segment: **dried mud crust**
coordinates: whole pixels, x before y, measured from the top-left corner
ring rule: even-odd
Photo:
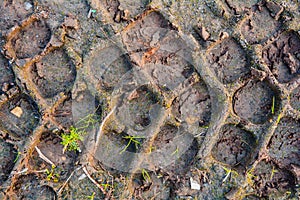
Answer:
[[[152,104],[154,104],[158,103],[158,101],[157,97],[155,97],[154,93],[148,90],[150,89],[147,88],[142,86],[136,90],[137,97],[132,97],[132,99],[130,99],[131,102],[129,106],[129,110],[133,110],[137,111],[137,113],[130,116],[133,122],[139,126],[144,127],[148,126],[151,122],[150,116],[149,115],[149,111],[151,111],[147,108],[151,107]],[[146,114],[145,112],[146,110]]]
[[[280,168],[274,163],[272,161],[266,162],[268,161],[264,160],[260,162],[259,162],[252,173],[252,177],[253,185],[252,185],[259,195],[261,197],[265,197],[265,198],[269,197],[274,198],[280,198],[280,196],[284,196],[287,192],[293,193],[295,192],[295,188],[296,180],[293,174],[290,172]]]
[[[233,102],[234,112],[240,117],[245,120],[249,120],[251,122],[255,124],[261,124],[267,121],[270,117],[272,113],[273,98],[275,98],[275,104],[277,104],[279,100],[274,90],[270,86],[267,82],[263,81],[259,81],[251,80],[247,84],[237,91],[233,98]]]
[[[13,193],[12,198],[21,199],[31,199],[52,200],[56,200],[57,198],[56,192],[54,191],[52,187],[43,184],[35,174],[29,174],[27,175],[22,175],[18,177],[14,185],[13,184],[13,189],[14,195]]]
[[[212,155],[215,159],[232,167],[239,165],[245,166],[250,157],[251,153],[255,147],[255,139],[254,135],[250,132],[244,130],[236,125],[225,125],[221,130],[219,134],[220,139],[217,141],[212,150]]]
[[[291,169],[291,165],[293,165],[300,166],[300,154],[299,150],[300,142],[299,137],[300,139],[300,120],[296,120],[291,118],[284,118],[282,119],[281,119],[279,124],[274,133],[268,146],[270,157],[272,157],[279,165],[279,166]]]
[[[33,12],[34,7],[33,6],[33,2],[30,0],[19,0],[7,1],[5,0],[0,2],[0,33],[3,34],[15,25],[20,23]]]
[[[3,92],[3,89],[2,89],[4,85],[2,84],[7,83],[14,82],[14,74],[12,69],[10,65],[9,64],[8,60],[4,58],[4,57],[1,53],[0,56],[0,77],[1,75],[0,81],[0,85]]]
[[[299,36],[296,32],[292,31],[286,31],[281,34],[277,37],[275,41],[265,47],[262,52],[262,56],[264,61],[270,69],[273,74],[277,79],[281,83],[286,83],[291,81],[297,77],[299,77],[300,71],[300,40]]]
[[[1,159],[0,168],[0,184],[2,185],[3,182],[6,181],[13,168],[15,164],[15,159],[17,156],[17,151],[13,146],[13,145],[6,142],[4,140],[0,138],[0,161]]]
[[[40,119],[40,115],[36,104],[28,95],[24,94],[20,94],[11,99],[7,102],[1,106],[0,116],[1,115],[0,127],[5,129],[11,136],[17,139],[24,138],[28,137],[37,126]]]
[[[252,10],[250,9],[255,9],[255,6],[259,5],[261,6],[265,6],[270,13],[270,16],[277,20],[278,20],[284,9],[281,5],[273,1],[262,1],[252,0],[248,1],[238,0],[226,0],[225,3],[229,9],[233,11],[233,14],[239,16],[237,15],[250,14],[248,13]]]
[[[36,20],[31,23],[23,28],[21,32],[18,33],[18,34],[11,38],[10,44],[11,44],[13,51],[14,52],[9,52],[9,53],[11,57],[20,59],[31,58],[41,53],[46,46],[47,44],[50,40],[51,32],[45,20]]]
[[[42,58],[42,60],[34,64],[31,69],[33,82],[37,85],[39,91],[44,98],[50,98],[57,94],[61,92],[66,92],[70,91],[72,87],[76,77],[76,71],[75,66],[69,57],[63,49],[58,49],[51,52]]]
[[[207,54],[207,58],[208,60],[209,66],[222,83],[226,83],[225,84],[234,82],[243,77],[249,73],[249,69],[246,54],[239,44],[232,38],[227,38],[212,46],[209,50]]]
[[[170,124],[165,124],[167,125],[162,126],[160,131],[155,138],[153,143],[152,145],[152,149],[155,150],[162,148],[167,144],[170,143],[172,143],[173,138],[180,133],[178,127],[175,126]]]

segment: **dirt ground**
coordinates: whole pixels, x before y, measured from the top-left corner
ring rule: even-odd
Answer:
[[[17,199],[75,199],[99,200],[104,199],[156,199],[243,200],[262,199],[266,200],[299,199],[300,193],[300,2],[296,0],[134,0],[1,0],[0,7],[0,199],[12,200]]]

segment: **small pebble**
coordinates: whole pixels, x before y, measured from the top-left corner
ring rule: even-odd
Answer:
[[[191,189],[196,190],[200,190],[200,184],[196,183],[198,182],[192,179],[194,178],[190,177],[190,179]]]
[[[18,106],[16,107],[10,111],[10,112],[19,118],[20,118],[23,113],[23,111],[21,107]]]
[[[25,2],[24,5],[25,6],[25,10],[27,10],[27,11],[31,9],[33,7],[32,4],[28,3],[30,2]]]

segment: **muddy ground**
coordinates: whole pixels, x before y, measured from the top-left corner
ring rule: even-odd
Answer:
[[[189,199],[209,200],[214,199],[299,199],[300,166],[300,3],[296,0],[247,0],[135,0],[1,0],[0,7],[0,199]]]

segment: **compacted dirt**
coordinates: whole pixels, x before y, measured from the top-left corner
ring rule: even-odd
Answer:
[[[0,199],[158,199],[232,199],[298,199],[300,192],[300,23],[300,3],[295,0],[248,0],[180,0],[176,1],[164,0],[1,0],[0,5]]]

